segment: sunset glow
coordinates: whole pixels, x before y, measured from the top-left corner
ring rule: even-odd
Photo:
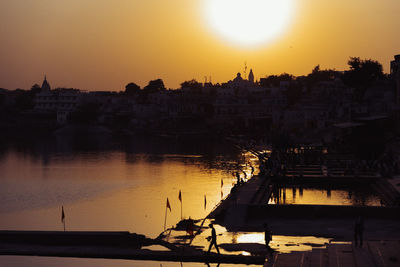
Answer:
[[[272,40],[282,34],[291,19],[294,6],[293,0],[208,0],[206,3],[205,11],[207,21],[216,32],[228,41],[247,46],[254,46],[263,44]]]
[[[399,23],[397,13],[400,7],[400,2],[396,0],[368,1],[358,0],[350,1],[306,0],[264,1],[258,0],[246,1],[245,6],[238,1],[218,0],[168,1],[154,0],[142,1],[108,0],[62,1],[30,0],[24,1],[0,0],[1,43],[0,62],[0,88],[12,89],[19,88],[29,89],[34,83],[40,83],[45,73],[53,87],[72,87],[90,91],[101,90],[122,91],[127,83],[134,82],[144,87],[151,79],[162,78],[166,87],[176,89],[184,81],[194,79],[203,82],[205,76],[212,76],[212,81],[222,83],[234,78],[238,71],[243,71],[244,61],[253,69],[256,79],[270,75],[286,72],[297,76],[308,74],[318,63],[323,68],[346,70],[349,56],[375,59],[382,63],[385,73],[390,72],[389,65],[394,55],[399,53],[400,41],[398,33]]]

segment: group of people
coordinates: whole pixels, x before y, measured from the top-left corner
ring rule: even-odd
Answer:
[[[269,228],[267,223],[266,223],[262,226],[264,226],[264,230],[265,242],[267,253],[271,256],[273,255],[273,251],[275,251],[269,245],[272,240],[272,232]],[[210,241],[209,247],[207,253],[209,254],[213,246],[214,246],[218,254],[220,254],[219,248],[217,244],[217,238],[216,231],[213,224],[212,223],[208,225],[211,229],[211,236],[208,238]]]
[[[237,171],[231,174],[236,178],[237,181],[236,182],[237,185],[240,185],[246,182],[247,181],[247,177],[248,175],[246,171],[245,170],[241,170],[242,174],[243,172],[243,176],[242,178],[239,171]],[[254,175],[255,169],[253,166],[250,166],[251,169],[250,178]]]
[[[359,215],[356,220],[354,227],[354,243],[355,247],[360,247],[360,249],[363,245],[363,244],[364,222],[363,217]],[[270,247],[270,243],[272,240],[272,232],[269,227],[270,226],[266,223],[265,222],[263,226],[264,230],[264,237],[266,249],[266,251],[272,258],[274,250]],[[214,246],[218,254],[220,254],[219,248],[217,242],[217,236],[216,231],[213,224],[212,223],[208,225],[211,229],[211,235],[209,238],[210,242],[209,247],[207,253],[210,253],[211,250],[213,246]]]

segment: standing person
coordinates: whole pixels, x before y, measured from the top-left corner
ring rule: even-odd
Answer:
[[[247,179],[247,174],[243,169],[242,171],[244,175],[244,179],[242,180],[244,183]]]
[[[193,218],[192,220],[190,216],[189,219],[187,221],[186,232],[191,236],[189,237],[194,237],[194,223]]]
[[[241,180],[239,172],[237,172],[235,173],[237,180],[237,184],[240,185],[241,184]]]
[[[273,251],[271,247],[270,248],[269,244],[272,239],[272,232],[269,228],[268,224],[266,223],[265,222],[264,226],[265,242],[268,253],[272,256],[272,251]]]
[[[219,255],[220,253],[217,243],[216,238],[216,231],[212,223],[210,224],[209,225],[209,226],[212,230],[210,238],[211,238],[211,240],[207,254],[208,253],[209,253],[213,245],[214,245]]]
[[[357,247],[359,241],[361,248],[363,245],[363,239],[364,223],[363,219],[360,215],[356,220],[354,228],[354,232],[355,246]]]

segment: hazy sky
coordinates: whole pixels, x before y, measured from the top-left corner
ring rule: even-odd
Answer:
[[[41,83],[45,73],[52,87],[58,86],[73,87],[85,90],[122,90],[128,82],[135,82],[144,87],[150,79],[162,78],[168,88],[177,88],[181,82],[194,78],[203,82],[205,75],[212,76],[213,82],[223,82],[233,78],[238,71],[243,71],[245,60],[257,78],[286,72],[298,75],[309,73],[315,65],[320,64],[322,68],[346,69],[349,56],[376,59],[382,63],[385,71],[389,73],[389,63],[395,54],[400,54],[400,0],[295,0],[297,4],[288,29],[270,43],[254,48],[242,47],[224,40],[213,31],[205,21],[203,7],[205,0],[0,0],[0,88],[29,88],[35,83]]]

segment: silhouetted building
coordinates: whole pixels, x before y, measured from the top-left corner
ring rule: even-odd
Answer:
[[[391,62],[391,74],[396,84],[396,94],[397,104],[400,104],[400,55],[397,55],[393,58],[396,58],[392,61]]]

